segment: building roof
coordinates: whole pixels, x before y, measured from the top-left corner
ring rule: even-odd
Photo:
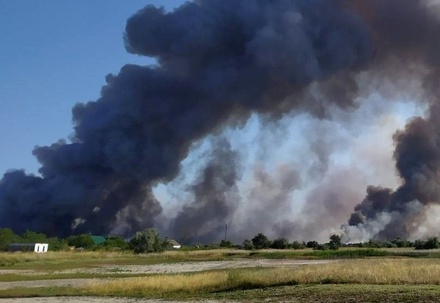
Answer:
[[[91,235],[91,239],[92,239],[95,245],[96,245],[106,242],[106,238],[102,236]]]
[[[172,246],[180,246],[180,245],[176,240],[172,239],[170,239],[169,242]]]

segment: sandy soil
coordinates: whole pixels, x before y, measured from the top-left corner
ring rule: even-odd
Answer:
[[[293,267],[308,264],[323,264],[336,261],[322,260],[269,260],[265,259],[253,260],[247,260],[223,261],[187,262],[172,264],[136,265],[107,265],[96,268],[88,269],[79,269],[57,272],[60,273],[73,273],[77,272],[106,274],[104,273],[118,274],[165,273],[175,273],[200,271],[218,269],[253,267]],[[57,302],[100,303],[106,302],[115,303],[136,302],[155,303],[164,302],[159,300],[145,300],[121,298],[72,297],[55,297],[57,298],[0,299],[0,303],[21,303],[42,302],[53,303]],[[57,279],[55,280],[18,281],[14,282],[0,282],[0,289],[6,289],[18,287],[46,287],[67,286],[75,287],[85,285],[94,279]],[[29,275],[33,271],[25,270],[15,270],[11,271],[3,270],[0,273],[11,273]],[[215,301],[199,301],[197,302],[218,303]],[[178,302],[168,302],[172,303]]]

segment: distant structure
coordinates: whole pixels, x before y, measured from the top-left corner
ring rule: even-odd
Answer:
[[[16,251],[27,252],[46,253],[48,250],[48,246],[50,246],[46,243],[13,243],[8,246],[8,251],[11,252],[18,252]]]
[[[174,249],[179,249],[181,248],[181,244],[180,244],[175,240],[171,239],[170,241],[169,239],[169,245]]]
[[[98,245],[106,242],[107,241],[105,237],[104,236],[92,235],[91,234],[91,238],[95,245]]]

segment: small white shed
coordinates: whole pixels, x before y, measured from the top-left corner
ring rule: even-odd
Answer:
[[[169,240],[170,247],[171,245],[173,249],[179,249],[181,248],[181,244],[179,244],[176,240],[173,239]]]

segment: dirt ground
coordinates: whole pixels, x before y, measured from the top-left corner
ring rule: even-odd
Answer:
[[[35,303],[33,302],[42,303],[59,303],[57,302],[66,303],[165,303],[164,301],[158,300],[145,300],[141,299],[121,298],[108,298],[86,297],[56,297],[54,298],[31,298],[9,299],[0,299],[0,303]],[[199,302],[208,303],[220,303],[219,301],[205,300],[200,301],[188,301],[184,302],[180,301],[166,301],[166,303],[201,303]]]
[[[57,297],[55,298],[35,298],[13,299],[0,299],[0,303],[54,303],[116,303],[201,303],[199,302],[208,303],[220,303],[220,301],[185,301],[187,302],[179,301],[172,301],[150,300],[135,299],[123,298],[106,298],[84,297]]]
[[[198,262],[186,262],[171,264],[137,265],[107,265],[96,268],[88,269],[80,269],[61,271],[56,273],[72,273],[76,272],[105,274],[106,273],[116,274],[167,273],[175,273],[192,272],[217,269],[253,267],[292,267],[309,264],[323,264],[336,261],[322,260],[276,260],[261,259],[257,260],[214,261]],[[122,298],[107,298],[85,297],[55,297],[57,298],[0,299],[0,303],[25,303],[38,302],[53,303],[58,302],[67,303],[71,302],[86,303],[101,303],[105,302],[114,303],[132,303],[136,302],[153,303],[164,302],[159,300],[145,300]],[[0,282],[0,289],[6,289],[18,287],[44,287],[67,286],[75,287],[85,285],[94,279],[58,279],[56,280],[40,280],[30,281]],[[34,272],[27,270],[10,270],[12,271],[3,270],[0,274],[5,272],[28,275],[32,275]],[[197,301],[208,303],[218,303],[215,301]],[[168,302],[172,303],[178,302]]]

